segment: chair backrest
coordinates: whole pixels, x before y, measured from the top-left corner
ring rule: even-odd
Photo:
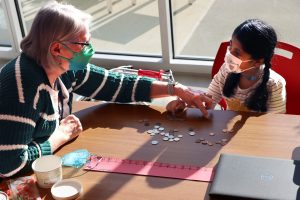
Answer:
[[[300,107],[298,102],[300,102],[300,92],[298,91],[300,87],[300,80],[299,76],[300,72],[300,49],[292,45],[282,42],[278,42],[275,54],[272,59],[272,69],[278,73],[285,78],[286,82],[287,99],[286,106],[286,114],[295,114],[300,115]],[[211,73],[212,78],[217,73],[224,62],[224,59],[229,42],[222,42],[219,48],[215,58]],[[292,54],[290,57],[280,54],[282,50],[286,53]],[[226,109],[226,104],[225,107]]]
[[[278,73],[283,77],[284,77],[286,81],[287,101],[286,107],[287,111],[286,113],[289,114],[295,114],[300,115],[300,91],[299,93],[300,85],[300,76],[299,78],[300,70],[300,50],[299,48],[283,42],[278,42],[276,49],[281,51],[277,53],[273,56],[272,63],[272,69]],[[282,50],[291,53],[291,57],[286,57],[285,55],[279,54]]]

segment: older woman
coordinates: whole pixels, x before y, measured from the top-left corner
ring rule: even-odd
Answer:
[[[189,88],[180,84],[172,85],[144,77],[114,73],[88,63],[94,52],[90,39],[89,24],[90,16],[71,6],[57,3],[51,3],[40,10],[34,20],[30,32],[21,43],[22,53],[3,67],[0,73],[0,177],[8,177],[29,170],[32,162],[39,157],[53,153],[59,147],[77,136],[83,130],[78,118],[71,114],[73,93],[99,100],[115,102],[134,102],[143,101],[150,102],[154,98],[175,95],[182,99],[187,105],[197,107],[207,116],[204,104],[211,104],[211,99],[202,94],[194,94]]]

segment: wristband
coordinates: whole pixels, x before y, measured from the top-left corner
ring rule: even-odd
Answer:
[[[171,96],[175,95],[174,94],[174,88],[177,83],[178,85],[178,82],[168,82],[168,94]]]

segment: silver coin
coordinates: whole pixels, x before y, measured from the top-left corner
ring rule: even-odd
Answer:
[[[169,135],[168,138],[173,139],[174,137],[174,135]]]
[[[165,133],[166,138],[167,137],[171,134],[167,132],[168,133]]]
[[[180,139],[181,138],[176,137],[175,136],[174,141],[178,142]]]
[[[173,138],[169,138],[169,141],[172,142],[175,140]]]
[[[154,127],[155,129],[159,129],[161,127],[159,125],[155,125]]]
[[[229,131],[226,129],[222,129],[223,134],[224,133],[227,133]]]
[[[152,140],[154,141],[151,141],[152,146],[153,145],[157,145],[159,142],[156,140]]]
[[[179,138],[182,138],[184,136],[180,134],[176,136]]]
[[[155,136],[156,134],[155,133],[151,133],[150,136]]]
[[[189,132],[190,137],[191,136],[194,136],[196,133],[193,131]]]
[[[167,137],[163,137],[164,142],[165,141],[168,141],[170,139]]]
[[[164,127],[159,127],[158,130],[160,131],[164,131]]]
[[[213,132],[209,133],[210,136],[214,136],[215,134],[216,133],[211,133]]]
[[[160,135],[165,135],[166,133],[165,132],[161,132]]]

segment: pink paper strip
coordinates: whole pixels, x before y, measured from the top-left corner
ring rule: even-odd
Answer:
[[[136,160],[122,159],[108,157],[92,156],[90,160],[84,169],[87,170],[107,172],[120,173],[141,175],[148,176],[152,176],[173,178],[189,180],[203,181],[208,182],[212,180],[213,174],[213,168],[201,167],[184,165],[172,164],[156,162],[149,162],[140,160]]]

